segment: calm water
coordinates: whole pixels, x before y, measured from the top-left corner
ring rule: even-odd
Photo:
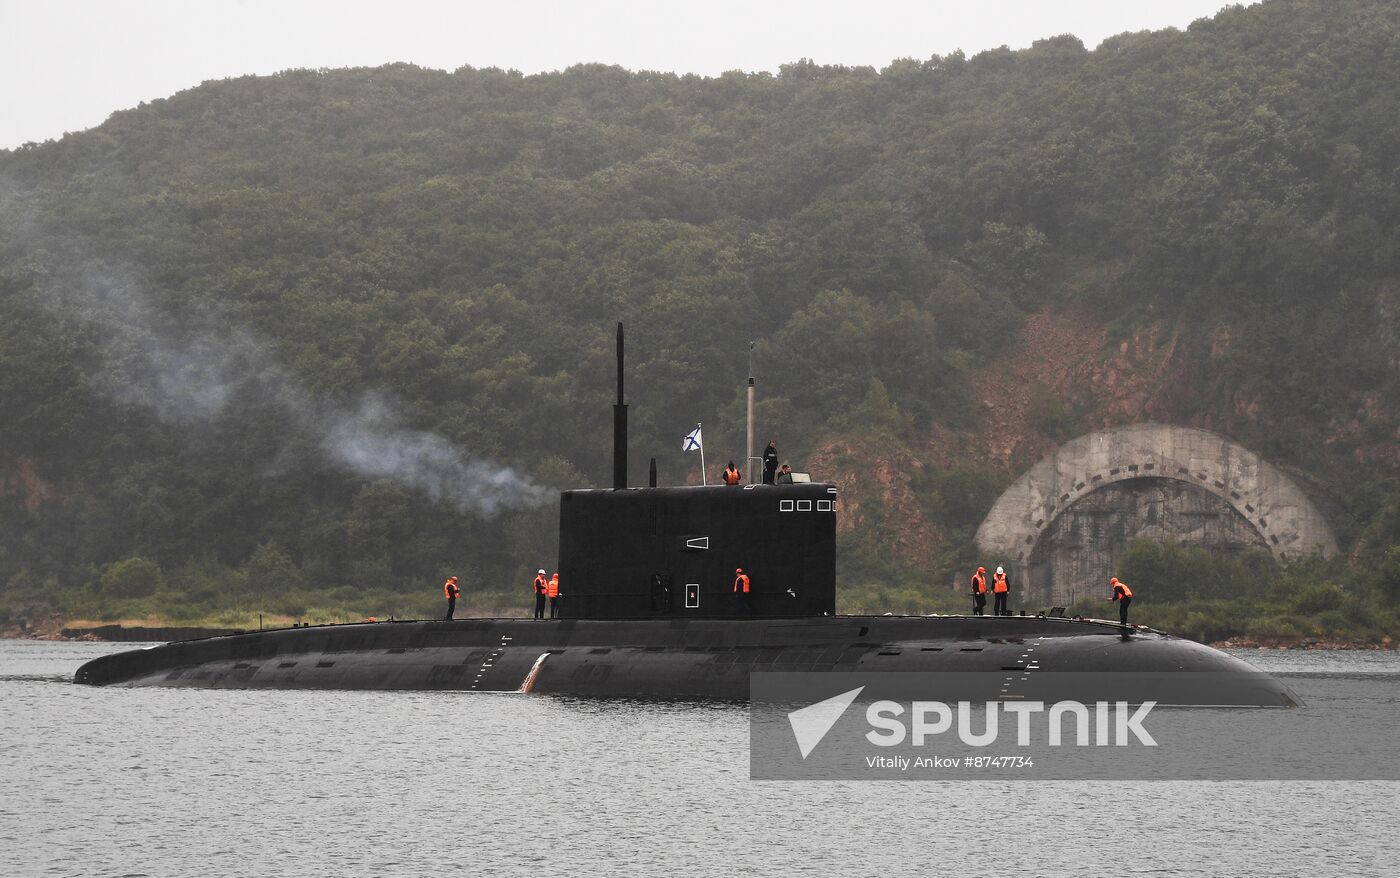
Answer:
[[[422,875],[458,872],[487,875],[1040,875],[1394,875],[1400,872],[1400,783],[1080,783],[1072,782],[782,783],[749,781],[747,709],[742,706],[621,702],[474,693],[378,693],[97,689],[72,685],[71,674],[84,660],[131,645],[0,641],[0,875]],[[1341,675],[1362,679],[1390,698],[1400,689],[1400,653],[1240,651],[1254,665],[1282,675]]]

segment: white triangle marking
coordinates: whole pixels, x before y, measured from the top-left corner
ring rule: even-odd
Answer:
[[[857,688],[789,713],[788,718],[803,759],[818,745],[865,687],[861,686]]]

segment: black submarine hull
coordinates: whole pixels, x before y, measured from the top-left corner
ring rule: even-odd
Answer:
[[[75,682],[103,686],[277,689],[429,690],[537,693],[592,697],[747,700],[750,673],[768,671],[863,672],[996,672],[999,679],[1018,680],[1017,697],[1035,697],[1038,684],[1075,679],[1075,685],[1053,695],[1087,700],[1143,699],[1142,679],[1186,680],[1184,703],[1289,706],[1296,702],[1285,686],[1228,654],[1175,636],[1101,622],[1031,617],[954,617],[836,616],[801,619],[553,620],[492,619],[369,623],[281,629],[178,642],[105,656],[86,663],[76,673]],[[1123,680],[1122,691],[1107,691],[1104,679]],[[1083,691],[1085,673],[1094,675],[1090,691]]]

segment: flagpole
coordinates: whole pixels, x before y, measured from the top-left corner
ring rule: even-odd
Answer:
[[[702,472],[702,486],[707,486],[705,464],[703,448],[703,434],[699,447]],[[701,429],[702,426],[701,422],[697,422],[697,432]]]

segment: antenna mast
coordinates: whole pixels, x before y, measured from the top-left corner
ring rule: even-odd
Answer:
[[[627,488],[627,406],[624,402],[624,334],[623,325],[620,321],[617,325],[616,344],[617,368],[617,399],[614,408],[614,490],[622,490]]]

